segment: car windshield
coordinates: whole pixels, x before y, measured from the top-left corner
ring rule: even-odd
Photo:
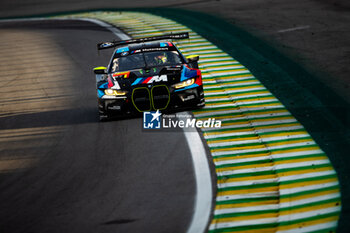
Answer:
[[[111,72],[117,72],[130,70],[143,68],[147,66],[148,67],[166,66],[177,65],[182,63],[181,59],[177,51],[151,51],[153,52],[148,52],[132,54],[125,56],[117,57],[113,59],[112,63]]]

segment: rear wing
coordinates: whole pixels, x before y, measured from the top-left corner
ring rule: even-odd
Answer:
[[[185,33],[170,34],[159,36],[150,37],[135,39],[126,40],[122,41],[102,42],[97,44],[97,49],[100,50],[112,48],[122,45],[124,45],[136,43],[140,43],[153,41],[171,39],[185,39],[189,38],[189,33],[187,32],[183,32]]]

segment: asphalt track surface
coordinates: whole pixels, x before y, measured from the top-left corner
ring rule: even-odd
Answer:
[[[191,220],[195,193],[195,182],[192,162],[187,143],[181,132],[148,133],[141,130],[141,118],[99,123],[97,119],[97,108],[93,67],[106,64],[111,51],[98,55],[95,48],[95,43],[115,37],[110,32],[92,23],[81,21],[31,21],[27,22],[1,22],[0,27],[1,75],[0,158],[0,233],[23,232],[27,233],[52,232],[85,232],[185,232]]]

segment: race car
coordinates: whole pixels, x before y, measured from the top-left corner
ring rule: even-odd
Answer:
[[[199,56],[193,55],[185,58],[173,42],[165,41],[167,40],[188,39],[189,33],[177,33],[160,36],[120,41],[104,42],[97,45],[98,50],[111,48],[115,48],[108,67],[97,67],[93,69],[96,77],[96,82],[99,116],[101,121],[107,120],[112,117],[139,113],[158,110],[163,112],[172,111],[176,111],[182,109],[193,109],[203,107],[205,104],[201,72],[198,67]]]

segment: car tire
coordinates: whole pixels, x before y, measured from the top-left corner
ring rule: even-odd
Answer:
[[[101,122],[105,122],[109,120],[109,116],[105,114],[99,114],[99,121]]]
[[[98,104],[99,120],[101,122],[108,121],[109,117],[106,112],[104,108],[102,102],[101,104],[99,100],[98,99]]]

